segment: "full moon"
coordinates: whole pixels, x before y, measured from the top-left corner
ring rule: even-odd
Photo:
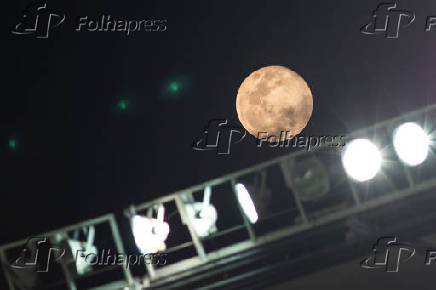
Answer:
[[[306,126],[311,116],[313,109],[313,99],[311,91],[306,82],[299,74],[283,66],[267,66],[259,69],[251,73],[242,83],[238,91],[236,102],[236,107],[239,120],[247,131],[252,135],[258,139],[261,134],[271,136],[267,140],[271,142],[283,141],[291,138],[300,133]]]

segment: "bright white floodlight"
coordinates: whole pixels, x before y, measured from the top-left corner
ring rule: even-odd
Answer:
[[[194,202],[196,203],[187,204],[185,205],[188,216],[191,218],[192,224],[196,232],[199,237],[206,237],[216,232],[217,230],[216,226],[217,216],[217,212],[215,208],[211,203],[206,206],[201,202]]]
[[[203,202],[197,202],[189,203],[185,204],[186,211],[192,222],[192,224],[198,236],[202,237],[206,237],[216,232],[217,230],[216,224],[217,218],[217,212],[214,206],[210,204],[211,192],[211,187],[207,186],[204,190],[204,195]]]
[[[344,152],[342,156],[342,162],[345,169],[348,175],[354,179],[361,182],[366,181],[372,179],[376,175],[380,168],[382,160],[381,155],[378,149],[370,140],[366,139],[354,139],[347,145]]]
[[[429,137],[420,126],[415,123],[408,122],[402,124],[394,131],[393,142],[395,150],[400,159],[405,163],[410,166],[415,166],[421,164],[426,158],[428,153],[429,145]]]
[[[239,183],[235,185],[235,187],[238,201],[244,213],[249,220],[252,224],[256,223],[258,219],[258,215],[255,208],[254,202],[253,202],[249,193],[243,184]]]
[[[131,224],[135,242],[137,246],[143,254],[156,253],[160,251],[164,251],[166,248],[165,240],[167,239],[170,230],[168,224],[164,220],[164,209],[163,205],[159,205],[157,219],[143,216],[139,215],[133,215],[131,218]]]

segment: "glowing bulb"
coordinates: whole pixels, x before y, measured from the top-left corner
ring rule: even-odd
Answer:
[[[166,249],[165,240],[167,239],[169,232],[169,225],[165,222],[157,219],[153,219],[137,215],[132,217],[132,229],[136,245],[140,249],[143,254],[153,253],[157,253],[159,251],[163,251]]]
[[[255,206],[253,202],[249,193],[243,184],[239,183],[235,185],[235,187],[238,201],[244,213],[249,220],[252,224],[256,223],[258,219],[258,215],[256,211]]]
[[[190,217],[194,228],[198,236],[203,237],[209,236],[217,231],[216,225],[217,217],[217,212],[214,206],[210,204],[205,207],[202,202],[196,202],[194,203],[185,205],[186,207],[187,213]]]
[[[420,126],[415,123],[408,122],[401,125],[394,131],[393,142],[395,150],[400,159],[406,164],[411,166],[415,166],[421,164],[426,158],[428,153],[429,145],[429,137]]]
[[[342,156],[342,162],[345,169],[348,175],[354,179],[358,181],[366,181],[372,179],[376,175],[380,168],[382,160],[381,155],[378,149],[370,140],[366,139],[355,139],[350,142],[346,147],[344,152]]]

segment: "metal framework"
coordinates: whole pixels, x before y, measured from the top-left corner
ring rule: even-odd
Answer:
[[[65,234],[71,231],[83,229],[85,227],[94,226],[106,223],[110,226],[113,240],[118,253],[124,253],[124,246],[119,232],[117,223],[113,214],[109,214],[89,220],[73,225],[56,230],[36,235],[37,236],[49,239],[59,234]],[[4,245],[0,247],[0,259],[3,265],[8,265],[9,263],[6,252],[9,250],[16,248],[21,248],[27,244],[27,238]],[[64,263],[61,262],[61,266],[65,279],[66,284],[70,290],[77,290],[76,284],[72,275]],[[126,283],[128,285],[133,283],[133,276],[124,264],[122,267]],[[9,272],[4,267],[4,271],[9,288],[12,290],[16,289]],[[89,274],[96,274],[94,271]]]
[[[349,191],[353,198],[351,203],[316,217],[308,215],[306,211],[304,202],[300,201],[298,195],[291,191],[283,193],[292,195],[298,210],[298,216],[301,222],[296,224],[290,221],[288,225],[284,223],[283,227],[265,235],[257,235],[239,205],[239,211],[243,220],[243,224],[211,235],[210,239],[229,234],[237,230],[245,229],[248,235],[248,239],[233,244],[208,253],[206,252],[201,238],[197,235],[193,224],[188,215],[183,198],[207,187],[212,187],[226,183],[231,183],[233,190],[233,194],[236,194],[234,186],[238,178],[275,166],[279,167],[284,174],[285,181],[290,178],[290,174],[285,165],[289,160],[308,154],[308,151],[298,151],[288,155],[279,157],[252,167],[199,184],[132,207],[137,212],[151,208],[157,204],[174,202],[181,219],[188,229],[191,241],[167,249],[166,253],[170,253],[191,246],[197,251],[195,256],[158,269],[150,264],[146,265],[147,273],[140,286],[145,288],[153,284],[157,285],[162,281],[169,282],[191,276],[196,273],[196,268],[201,265],[206,266],[210,263],[246,250],[260,246],[320,226],[408,197],[429,189],[436,187],[436,177],[423,180],[416,179],[411,173],[411,169],[405,166],[402,168],[407,184],[403,189],[386,192],[369,200],[361,200],[355,182],[348,179]],[[406,121],[414,121],[421,118],[424,122],[436,123],[436,105],[433,105],[384,121],[363,129],[358,130],[348,135],[349,139],[364,136],[371,138],[370,134],[379,132],[383,132],[390,136],[393,128]],[[114,216],[110,214],[105,216],[41,235],[50,236],[55,234],[69,231],[87,226],[109,221],[115,243],[119,252],[123,252],[123,245]],[[0,247],[0,258],[3,263],[7,263],[5,255],[6,250],[23,245],[26,241],[22,240]],[[123,266],[126,282],[130,285],[137,283],[127,268]],[[75,289],[74,282],[65,271],[65,277],[71,289]],[[14,289],[11,279],[6,271],[5,272],[11,289]],[[323,148],[318,146],[317,151]]]
[[[188,228],[192,238],[192,243],[186,243],[166,250],[169,252],[192,245],[195,247],[198,255],[189,259],[184,260],[157,270],[153,268],[146,278],[151,285],[155,280],[158,285],[160,279],[165,279],[166,283],[172,280],[177,280],[183,277],[188,277],[195,273],[195,268],[237,253],[256,247],[323,225],[396,201],[432,188],[436,187],[436,177],[421,181],[414,179],[409,168],[403,165],[403,170],[408,184],[405,188],[386,193],[380,196],[367,201],[361,201],[356,185],[352,180],[348,179],[349,188],[353,198],[353,203],[345,207],[317,217],[308,217],[303,203],[293,191],[285,194],[292,194],[298,209],[301,223],[293,225],[284,225],[282,229],[271,232],[266,235],[256,236],[254,230],[239,206],[240,212],[244,221],[244,225],[238,225],[222,233],[218,233],[210,237],[224,235],[245,226],[249,239],[217,250],[209,253],[205,253],[203,244],[196,234],[192,224],[181,201],[181,196],[202,190],[208,186],[213,187],[227,182],[231,182],[233,190],[236,179],[249,174],[277,165],[281,167],[285,179],[290,179],[290,172],[286,170],[286,162],[297,157],[308,154],[308,151],[298,151],[240,171],[188,188],[136,206],[136,210],[144,210],[156,204],[175,201],[182,219]],[[402,122],[419,120],[425,123],[423,127],[436,122],[436,104],[390,119],[378,123],[372,126],[355,131],[348,135],[348,139],[364,136],[371,139],[370,134],[383,131],[389,135],[393,134],[392,130]],[[430,114],[435,114],[429,119]],[[323,148],[318,146],[318,150]]]

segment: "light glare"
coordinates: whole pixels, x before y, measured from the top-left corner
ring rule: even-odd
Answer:
[[[342,162],[345,169],[348,175],[354,179],[358,181],[366,181],[372,179],[376,175],[380,168],[382,159],[380,153],[378,149],[370,140],[366,139],[355,139],[350,142],[346,147],[344,153],[342,157]]]
[[[149,218],[142,216],[136,215],[132,217],[132,229],[136,245],[140,250],[142,254],[157,253],[158,251],[162,251],[166,249],[165,241],[168,236],[169,232],[169,225],[165,222],[157,219]]]
[[[194,228],[198,236],[203,237],[209,236],[211,234],[217,231],[216,225],[217,217],[217,212],[214,206],[210,204],[205,206],[202,202],[197,202],[190,204],[186,204],[187,213],[190,217]]]
[[[415,166],[421,164],[426,158],[428,153],[429,145],[429,137],[420,126],[415,123],[408,122],[399,126],[394,132],[393,142],[395,150],[400,159],[405,163],[410,166]]]
[[[253,202],[249,193],[243,184],[239,183],[235,185],[238,201],[242,209],[249,220],[252,224],[256,223],[258,219],[258,215],[256,211],[255,206]]]

